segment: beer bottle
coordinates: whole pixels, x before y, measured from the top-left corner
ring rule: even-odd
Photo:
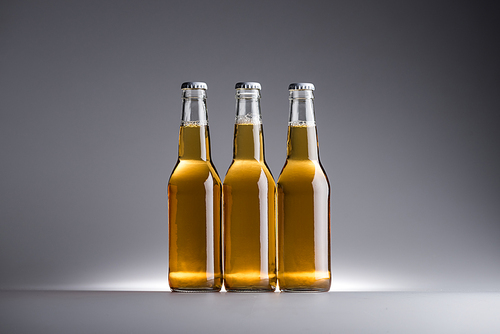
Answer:
[[[276,244],[275,209],[276,187],[273,177],[265,161],[264,154],[264,145],[262,121],[260,109],[260,94],[261,84],[254,82],[238,82],[236,86],[236,117],[234,135],[233,160],[227,172],[223,185],[224,243],[224,282],[226,291],[274,291],[276,287]]]
[[[168,274],[169,284],[172,291],[220,291],[222,285],[221,232],[221,181],[211,160],[206,97],[207,84],[200,82],[186,82],[181,85],[182,93],[182,117],[179,138],[179,154],[177,163],[170,177],[168,185],[169,249],[169,270]]]
[[[287,158],[278,181],[278,278],[280,289],[284,291],[329,291],[331,283],[330,252],[330,189],[328,179],[319,159],[319,150],[313,102],[313,95],[314,85],[310,83],[293,83],[289,85],[290,115],[288,127]]]

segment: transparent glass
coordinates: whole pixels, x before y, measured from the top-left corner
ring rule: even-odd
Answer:
[[[287,159],[279,178],[277,186],[278,190],[278,279],[280,290],[287,292],[312,291],[323,292],[329,291],[331,283],[330,236],[330,190],[329,181],[319,159],[319,150],[315,120],[313,100],[313,94],[311,90],[291,90],[290,95],[290,116],[288,129],[287,152]]]
[[[179,154],[177,163],[170,177],[168,185],[169,249],[169,265],[168,278],[171,291],[188,292],[220,291],[222,284],[221,231],[221,181],[211,160],[210,151],[210,141],[206,103],[206,93],[204,89],[183,89],[183,98],[182,117],[179,136]]]
[[[274,291],[276,287],[276,213],[275,209],[276,197],[276,186],[272,175],[265,161],[263,132],[260,109],[260,91],[256,89],[238,89],[236,95],[236,118],[234,136],[233,160],[227,172],[223,185],[224,243],[224,284],[227,291],[251,292],[256,291]]]

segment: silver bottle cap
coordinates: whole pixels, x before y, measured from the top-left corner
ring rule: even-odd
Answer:
[[[239,82],[235,84],[235,89],[257,89],[261,90],[261,84],[257,82]]]
[[[315,90],[315,88],[314,84],[310,83],[305,83],[301,82],[303,83],[292,83],[290,84],[288,89],[291,90]]]
[[[208,88],[207,84],[204,82],[185,82],[181,84],[181,89],[202,89],[207,90]]]

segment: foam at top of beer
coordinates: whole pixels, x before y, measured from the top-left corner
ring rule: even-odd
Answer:
[[[289,122],[289,126],[296,127],[309,127],[314,126],[316,125],[315,121],[291,121],[293,122]]]
[[[182,121],[182,123],[181,125],[185,127],[198,127],[208,125],[208,122],[206,121]]]
[[[258,125],[262,124],[262,121],[260,116],[242,115],[238,116],[236,116],[235,121],[236,124],[241,125],[247,125],[251,124],[254,125]]]

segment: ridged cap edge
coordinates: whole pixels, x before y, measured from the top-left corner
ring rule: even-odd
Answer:
[[[301,82],[302,83],[291,83],[288,88],[290,90],[315,90],[315,88],[314,84]]]
[[[235,89],[257,89],[261,90],[261,84],[258,82],[239,82],[235,84]]]
[[[208,88],[207,84],[204,82],[185,82],[181,84],[181,89],[203,89],[207,90]]]

